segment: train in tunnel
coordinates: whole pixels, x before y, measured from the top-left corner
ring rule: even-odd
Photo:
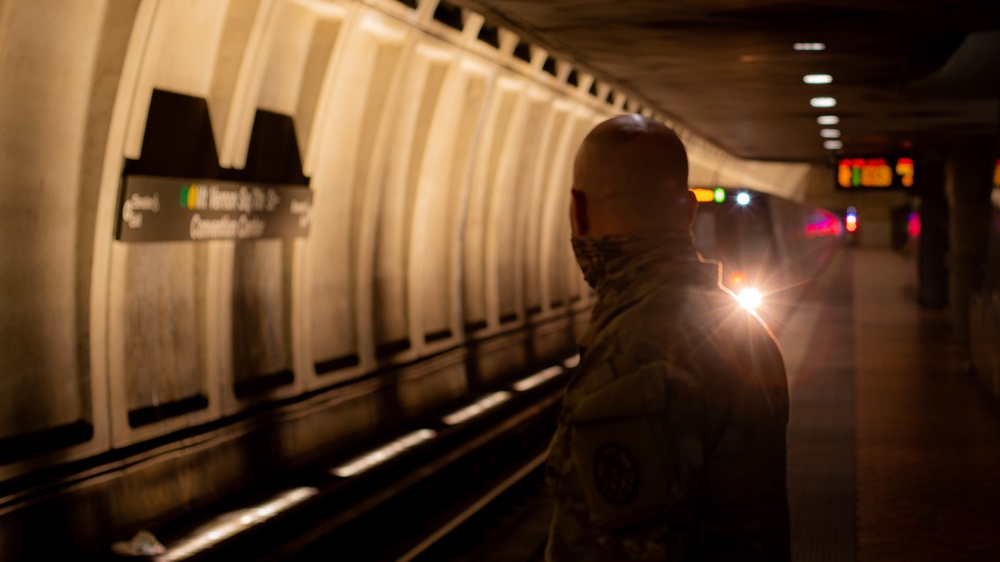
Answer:
[[[767,271],[793,269],[810,260],[833,224],[785,198],[804,174],[804,166],[738,160],[623,90],[467,9],[434,0],[210,0],[57,2],[49,0],[7,0],[0,10],[0,132],[6,149],[0,152],[0,286],[5,300],[0,322],[0,559],[20,559],[47,548],[97,552],[119,537],[222,500],[510,378],[570,358],[594,300],[571,254],[567,208],[573,155],[582,137],[595,123],[624,110],[657,117],[677,128],[689,151],[692,184],[747,186],[756,199],[747,209],[766,209]],[[702,209],[716,216],[712,249],[704,223],[695,229],[707,255],[731,246],[723,217],[729,202]]]
[[[767,298],[795,298],[787,294],[820,275],[838,250],[845,244],[846,231],[843,218],[833,211],[793,201],[783,197],[751,189],[718,187],[714,188],[692,188],[700,204],[691,228],[696,248],[703,258],[720,262],[723,284],[746,305],[754,307]]]

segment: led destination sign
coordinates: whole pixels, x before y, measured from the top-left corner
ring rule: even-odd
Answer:
[[[191,241],[204,240],[247,240],[271,238],[292,238],[308,236],[312,209],[312,191],[307,186],[259,185],[213,180],[188,180],[141,176],[128,176],[125,181],[124,191],[118,210],[116,239],[125,242]]]
[[[914,159],[907,157],[881,157],[871,158],[850,157],[838,159],[837,174],[837,187],[845,189],[861,188],[866,189],[875,189],[910,188],[914,185],[915,171]]]

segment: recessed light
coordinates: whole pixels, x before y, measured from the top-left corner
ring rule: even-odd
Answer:
[[[832,150],[838,150],[843,147],[843,143],[838,140],[828,140],[823,142],[823,146],[825,149]]]
[[[838,129],[822,129],[819,134],[824,138],[835,139],[840,137],[841,133]]]
[[[810,100],[810,104],[814,107],[834,107],[836,104],[836,99],[832,97],[815,97]]]
[[[825,44],[817,42],[810,43],[795,43],[793,46],[794,49],[798,51],[820,51],[825,50],[826,47]]]
[[[810,74],[803,77],[803,81],[808,84],[828,84],[832,82],[832,76],[828,74]]]
[[[835,115],[824,115],[817,118],[817,123],[821,125],[837,125],[839,122],[839,117]]]

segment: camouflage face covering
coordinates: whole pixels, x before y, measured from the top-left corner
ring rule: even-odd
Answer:
[[[627,277],[626,273],[654,264],[676,261],[698,261],[698,256],[693,247],[691,235],[685,231],[663,231],[647,235],[615,235],[599,237],[572,237],[572,244],[578,262],[588,284],[600,294],[605,293],[608,287]]]

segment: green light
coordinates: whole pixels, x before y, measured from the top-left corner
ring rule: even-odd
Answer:
[[[724,202],[726,198],[726,194],[724,188],[716,188],[714,191],[714,196],[716,203],[720,203]]]

